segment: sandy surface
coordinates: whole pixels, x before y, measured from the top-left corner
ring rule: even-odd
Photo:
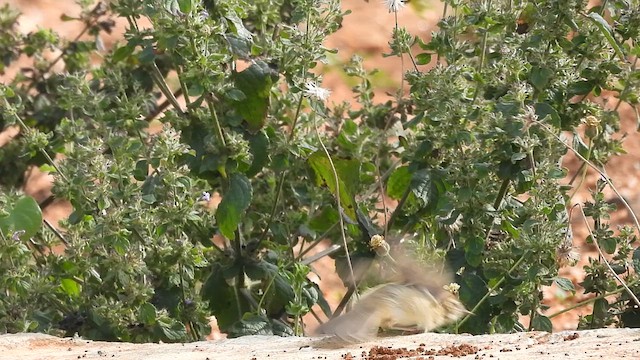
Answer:
[[[552,334],[541,332],[474,336],[468,335],[433,334],[432,333],[382,338],[372,342],[338,348],[330,341],[314,338],[259,336],[249,336],[240,338],[182,344],[141,344],[100,342],[69,338],[59,338],[42,334],[17,334],[0,336],[0,359],[42,359],[155,359],[159,360],[208,359],[361,359],[400,359],[403,352],[413,358],[438,359],[455,358],[468,359],[549,359],[553,358],[580,359],[640,359],[640,329],[599,329],[579,332],[567,331]]]

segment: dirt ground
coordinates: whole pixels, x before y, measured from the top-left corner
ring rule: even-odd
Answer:
[[[63,339],[41,334],[20,334],[0,336],[0,359],[46,360],[99,359],[133,360],[142,359],[168,360],[263,359],[291,360],[296,359],[352,359],[389,360],[402,358],[425,359],[445,359],[449,358],[514,360],[531,359],[635,359],[640,358],[640,329],[600,329],[579,332],[565,331],[552,334],[541,332],[473,336],[467,335],[434,334],[430,333],[407,336],[382,338],[368,343],[339,347],[329,339],[290,337],[254,336],[184,344],[140,344],[101,342],[70,338]]]
[[[462,356],[476,359],[487,357],[506,359],[521,357],[536,359],[558,356],[576,359],[599,358],[640,358],[637,350],[640,332],[633,330],[602,330],[582,332],[561,332],[551,335],[543,333],[529,333],[506,335],[475,336],[427,334],[383,339],[373,344],[331,350],[325,349],[319,350],[314,339],[252,337],[187,344],[142,345],[94,342],[75,339],[61,339],[36,334],[0,335],[0,359],[72,359],[105,357],[123,359],[153,358],[158,359],[215,359],[224,357],[245,359],[270,357],[279,359],[312,358],[367,358],[371,349],[376,345],[415,349],[423,342],[425,350],[468,344],[477,347],[479,351]],[[340,50],[325,67],[323,86],[332,90],[330,101],[352,100],[350,87],[337,69],[340,63],[355,54],[362,56],[368,69],[379,68],[385,76],[377,78],[376,101],[386,101],[398,88],[408,60],[403,63],[397,58],[382,56],[388,49],[394,18],[379,0],[345,0],[342,7],[353,12],[345,18],[342,30],[327,40],[327,47]],[[635,210],[640,210],[640,197],[638,190],[640,175],[640,136],[636,131],[637,124],[632,109],[625,104],[620,109],[622,129],[620,136],[627,135],[624,146],[627,153],[612,160],[607,168],[609,176]],[[19,8],[24,14],[20,21],[20,30],[26,33],[41,28],[54,28],[63,36],[74,38],[78,30],[73,23],[60,21],[60,14],[74,15],[79,9],[73,0],[0,0],[0,5],[8,3]],[[581,290],[579,283],[583,277],[582,266],[598,254],[593,247],[585,245],[586,231],[580,226],[581,220],[574,219],[574,237],[581,254],[581,261],[574,267],[565,267],[559,275],[571,279],[578,292],[572,295],[554,287],[545,288],[545,304],[551,307],[546,314],[551,314],[588,298]],[[442,4],[434,0],[432,4],[418,14],[407,8],[398,14],[398,23],[427,42],[442,12]],[[331,260],[326,258],[313,264],[325,296],[334,308],[345,292],[339,279],[335,276]],[[50,194],[51,178],[36,171],[31,174],[25,191],[40,201]],[[579,316],[590,313],[590,307],[583,307],[553,318],[554,331],[576,328]],[[55,206],[45,209],[45,217],[53,223],[69,214],[72,208],[64,202],[57,202]],[[572,200],[572,205],[589,199],[588,189],[600,175],[589,171],[584,186]],[[619,211],[611,218],[612,228],[618,225],[631,224],[631,217],[624,211]],[[107,48],[120,38],[125,27],[119,26],[112,36],[103,40]],[[610,108],[616,105],[614,99],[605,96],[592,100]],[[565,164],[571,171],[570,178],[579,163],[568,155]],[[415,356],[443,358],[453,355],[415,354]],[[11,78],[12,72],[8,71],[0,82]],[[308,317],[309,327],[313,328],[313,319]],[[528,320],[523,317],[522,322],[526,325]],[[0,146],[4,140],[0,134]],[[609,199],[615,198],[612,192]]]

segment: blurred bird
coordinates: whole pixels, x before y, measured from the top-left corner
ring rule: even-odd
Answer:
[[[375,337],[379,329],[408,330],[428,331],[458,320],[464,315],[469,313],[459,300],[457,295],[458,285],[450,282],[450,276],[439,274],[434,271],[422,269],[413,262],[402,261],[398,263],[397,269],[398,281],[377,286],[364,293],[349,312],[335,318],[320,326],[316,333],[321,334],[333,335],[344,342],[353,343],[364,342]]]

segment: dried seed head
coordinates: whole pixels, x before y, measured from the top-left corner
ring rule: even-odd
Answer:
[[[524,112],[520,117],[523,120],[524,124],[524,131],[528,130],[532,125],[538,121],[538,117],[536,113],[535,109],[533,106],[527,105]]]
[[[568,246],[560,245],[556,251],[556,260],[559,266],[560,267],[569,266],[573,266],[579,261],[580,257],[580,253],[572,246]]]
[[[589,127],[596,128],[594,127],[598,127],[601,121],[596,117],[592,115],[589,115],[581,120],[581,122],[585,124]]]
[[[443,286],[443,289],[451,293],[452,294],[457,295],[459,291],[460,287],[460,285],[456,283],[450,283]]]
[[[386,241],[382,235],[377,234],[373,236],[372,236],[369,243],[369,247],[376,252],[377,255],[381,256],[385,256],[389,255],[390,247],[390,246]]]

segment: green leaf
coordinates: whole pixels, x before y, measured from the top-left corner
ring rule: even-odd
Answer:
[[[332,312],[330,306],[324,296],[322,291],[320,291],[319,287],[316,283],[308,282],[306,286],[303,290],[303,293],[308,300],[309,300],[307,305],[312,308],[313,304],[318,304],[320,308],[323,312],[326,317],[331,318]]]
[[[153,194],[146,194],[141,197],[142,202],[146,204],[150,205],[154,204],[157,200],[156,196]]]
[[[265,123],[270,102],[270,92],[274,82],[277,81],[278,75],[276,71],[263,61],[257,61],[248,68],[234,75],[235,88],[243,93],[245,97],[243,100],[233,102],[235,109],[244,119],[247,123],[247,127],[250,132],[256,132],[262,128]]]
[[[149,173],[149,168],[148,161],[146,160],[139,160],[136,164],[133,172],[133,176],[136,180],[140,181],[144,181]]]
[[[154,46],[148,46],[144,47],[142,51],[137,54],[138,59],[141,63],[145,64],[149,64],[155,61],[156,55],[155,51],[153,47]]]
[[[190,13],[193,7],[193,0],[178,0],[178,3],[180,11],[186,14]]]
[[[246,176],[236,173],[232,173],[229,177],[229,186],[215,214],[217,224],[222,235],[229,239],[235,239],[234,233],[238,226],[245,211],[251,203],[252,195],[252,186]]]
[[[527,156],[527,154],[526,153],[518,152],[517,153],[513,153],[511,156],[511,162],[514,163],[515,163],[526,158]]]
[[[599,237],[598,242],[602,248],[606,253],[611,254],[615,253],[617,246],[617,242],[615,238],[606,236],[608,237],[600,238]]]
[[[170,324],[163,321],[158,321],[156,325],[157,327],[158,325],[160,329],[165,338],[166,341],[171,342],[176,342],[183,341],[187,334],[185,326],[181,322],[175,321]]]
[[[529,79],[532,85],[538,90],[542,90],[546,88],[553,74],[553,73],[550,69],[546,68],[537,67],[533,67],[529,75]]]
[[[355,194],[358,192],[360,171],[361,166],[360,162],[354,159],[349,160],[343,159],[332,159],[338,179],[338,183],[336,187],[336,177],[332,168],[331,163],[324,152],[320,150],[314,153],[307,159],[316,176],[316,183],[319,187],[324,184],[328,186],[331,192],[335,196],[339,196],[344,213],[352,219],[356,219],[356,213]],[[336,191],[339,190],[339,195]]]
[[[607,41],[621,61],[625,62],[626,60],[622,49],[612,34],[612,30],[610,26],[607,22],[601,15],[596,12],[591,12],[587,17],[597,26],[600,31],[605,37]]]
[[[4,233],[10,236],[9,232],[24,231],[23,237],[28,238],[34,236],[41,228],[43,219],[41,210],[37,202],[32,197],[26,196],[19,199],[16,203],[13,209],[9,211],[9,215],[2,218],[0,218],[0,229]]]
[[[376,228],[371,219],[367,214],[360,209],[357,209],[356,214],[357,222],[361,231],[363,236],[368,240],[373,236],[381,233],[380,229]]]
[[[541,331],[552,332],[553,328],[552,324],[549,318],[543,315],[536,314],[532,320],[531,323],[531,330],[536,331]]]
[[[252,43],[251,40],[244,37],[239,36],[235,34],[225,34],[224,36],[227,41],[229,45],[231,52],[239,58],[244,59],[248,59],[251,54],[251,47]]]
[[[590,157],[589,156],[589,148],[578,133],[574,131],[573,134],[573,142],[572,147],[582,156],[586,158]]]
[[[555,126],[560,126],[560,117],[558,113],[550,104],[546,103],[536,103],[534,106],[535,112],[540,120],[545,120],[548,116],[548,122]]]
[[[71,297],[76,297],[80,295],[80,286],[75,280],[68,278],[63,278],[60,285],[64,292]]]
[[[254,315],[256,314],[247,313],[241,320],[237,322],[229,329],[228,334],[228,338],[233,338],[242,336],[255,335],[274,335],[269,319],[264,316]]]
[[[510,314],[505,314],[503,313],[496,317],[495,328],[496,333],[509,333],[513,331],[516,323],[516,319]]]
[[[264,260],[262,260],[256,263],[248,263],[245,268],[247,276],[253,280],[262,280],[263,284],[271,284],[268,291],[265,295],[268,302],[267,305],[269,314],[278,314],[287,304],[295,299],[295,294],[292,287],[284,276],[279,271],[277,266]]]
[[[44,164],[39,167],[40,172],[41,171],[47,173],[56,173],[57,171],[55,167],[49,164]]]
[[[292,328],[287,324],[277,319],[270,319],[270,323],[272,328],[272,331],[274,335],[283,337],[288,336],[295,336],[295,333],[294,333]]]
[[[152,304],[148,303],[145,303],[140,306],[138,317],[138,318],[140,322],[146,325],[152,325],[156,322],[157,312],[156,307]]]
[[[123,46],[118,48],[113,52],[112,59],[115,62],[119,62],[127,58],[132,54],[134,50],[134,46],[126,45],[128,46]]]
[[[549,178],[554,179],[563,179],[567,174],[567,173],[566,169],[562,168],[554,168],[550,169],[547,175]]]
[[[387,192],[388,196],[396,200],[401,199],[411,184],[412,176],[409,170],[409,166],[403,166],[394,170],[394,171],[389,178],[387,184]]]
[[[250,151],[253,156],[253,160],[250,167],[245,173],[247,177],[252,177],[259,173],[269,162],[270,158],[269,153],[269,139],[263,131],[259,131],[254,135],[249,138]]]
[[[501,228],[507,232],[512,238],[516,239],[520,238],[520,230],[516,227],[514,226],[512,222],[506,219],[504,219],[501,224]]]
[[[633,252],[632,257],[632,261],[634,268],[634,269],[636,272],[640,272],[640,247],[637,247]]]
[[[323,233],[329,230],[329,228],[339,221],[339,214],[335,207],[330,205],[327,205],[317,214],[309,221],[308,225],[310,229],[314,231],[319,233]]]
[[[595,83],[591,80],[582,80],[569,84],[568,88],[568,92],[570,96],[577,95],[584,95],[588,94],[594,89],[595,85]]]
[[[464,243],[465,257],[470,266],[479,266],[483,259],[482,255],[484,247],[484,239],[478,237],[474,237]]]
[[[555,282],[560,289],[574,293],[575,292],[575,288],[572,281],[566,278],[560,277],[555,277],[553,281]]]
[[[235,11],[231,10],[225,16],[226,19],[230,21],[235,29],[235,34],[242,38],[249,39],[253,37],[252,33],[246,29],[242,21],[239,17]]]
[[[419,65],[425,65],[430,63],[431,61],[432,55],[428,53],[421,53],[416,56],[416,63]]]
[[[216,318],[221,331],[226,332],[236,322],[241,319],[241,314],[250,311],[250,307],[245,298],[241,296],[237,298],[235,290],[227,283],[224,275],[225,269],[221,264],[214,264],[212,268],[212,272],[202,286],[201,293],[203,299],[208,301],[211,312]]]
[[[459,284],[461,287],[459,292],[460,300],[465,304],[477,304],[487,292],[487,287],[485,282],[483,278],[478,275],[473,273],[469,273],[459,280]],[[485,303],[485,307],[489,304]]]

